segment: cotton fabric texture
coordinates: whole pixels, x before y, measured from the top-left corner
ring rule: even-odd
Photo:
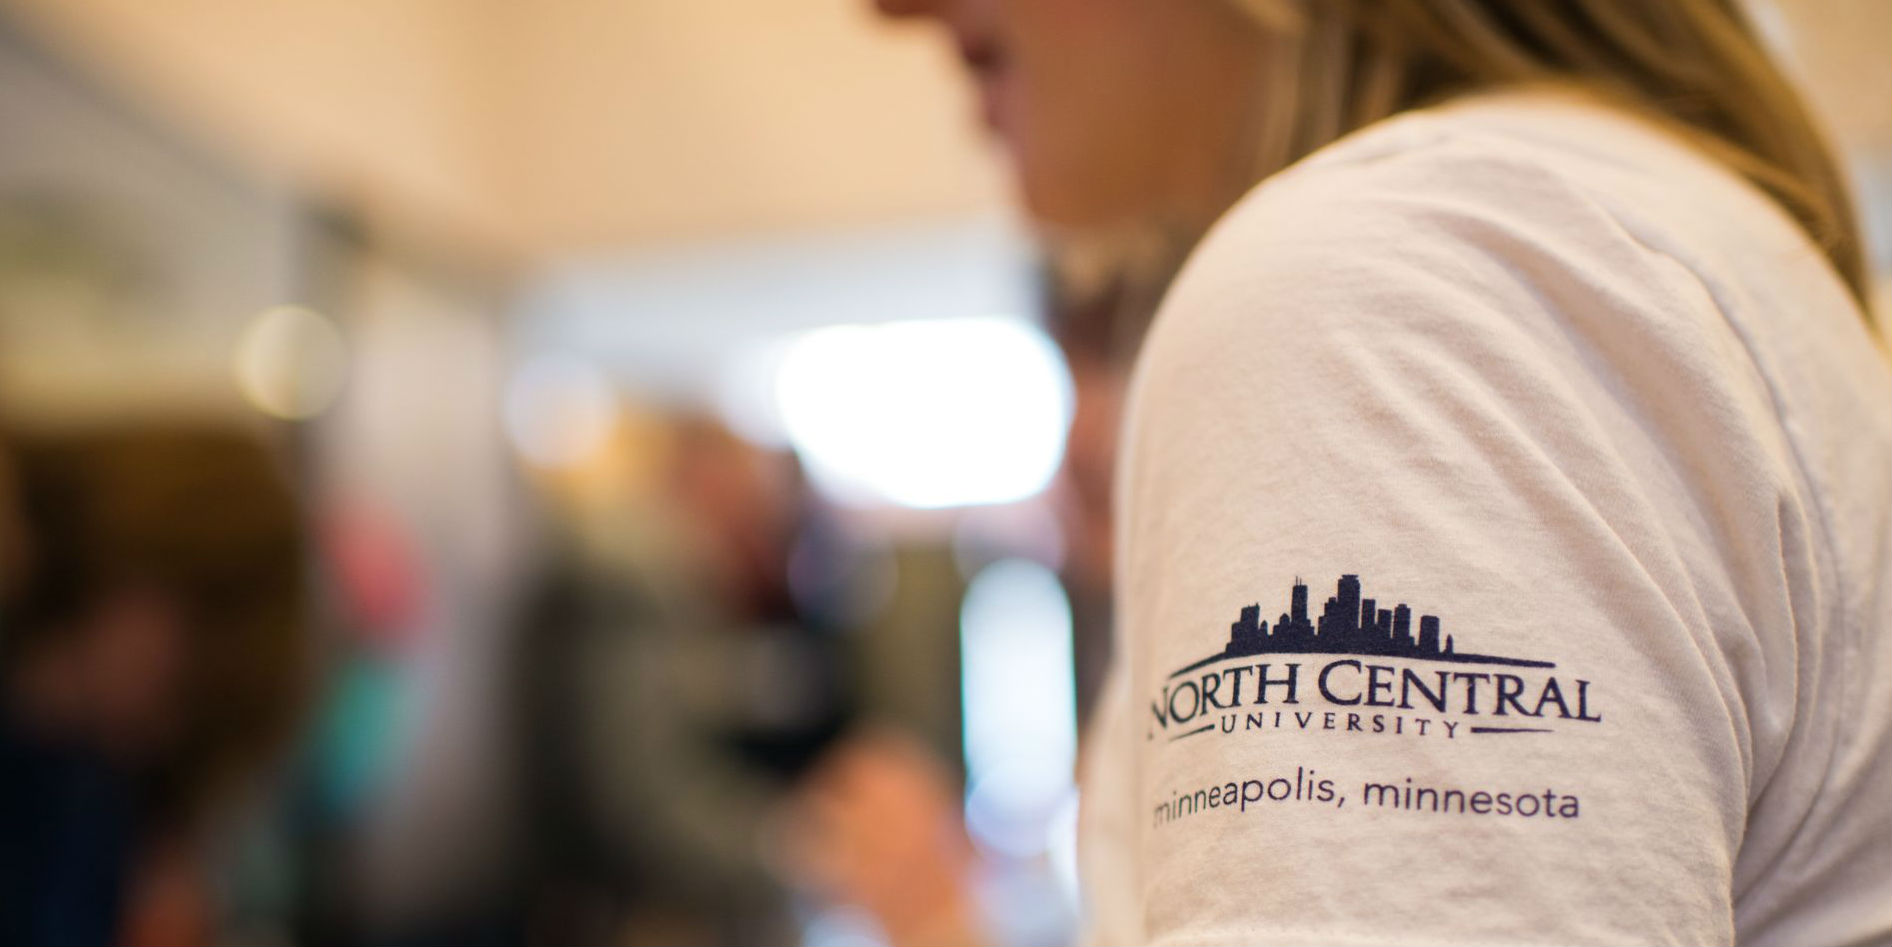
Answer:
[[[1133,376],[1119,480],[1118,644],[1112,676],[1084,753],[1082,853],[1093,940],[1105,943],[1892,943],[1892,372],[1852,298],[1810,238],[1760,192],[1663,127],[1575,94],[1538,90],[1481,96],[1391,119],[1343,140],[1263,183],[1213,228],[1166,298]]]

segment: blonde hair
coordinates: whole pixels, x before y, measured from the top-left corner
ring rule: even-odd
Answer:
[[[1267,64],[1269,93],[1253,138],[1262,177],[1352,130],[1401,111],[1457,94],[1502,85],[1552,81],[1572,82],[1667,121],[1771,196],[1792,215],[1828,256],[1870,322],[1868,280],[1861,239],[1845,180],[1800,98],[1765,50],[1734,0],[1232,0],[1262,26],[1278,48]]]

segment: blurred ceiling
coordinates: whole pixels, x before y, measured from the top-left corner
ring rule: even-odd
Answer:
[[[365,215],[376,227],[530,258],[741,233],[844,228],[906,219],[963,217],[1002,206],[1004,187],[943,45],[922,30],[879,23],[866,0],[410,0],[371,3],[351,0],[5,0],[0,4],[20,25],[121,92],[248,160]]]
[[[979,134],[947,48],[924,29],[879,23],[866,0],[175,0],[0,0],[0,7],[46,42],[133,97],[294,182],[365,215],[372,224],[440,244],[443,237],[529,259],[762,232],[853,228],[902,220],[979,217],[1005,204],[1003,179]],[[1880,166],[1892,166],[1892,0],[1752,0],[1762,20],[1784,43],[1878,199]]]

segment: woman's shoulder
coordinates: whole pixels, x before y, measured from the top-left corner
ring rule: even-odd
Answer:
[[[1313,419],[1342,409],[1356,417],[1453,412],[1455,404],[1507,404],[1475,437],[1520,433],[1553,442],[1581,418],[1614,450],[1655,457],[1710,425],[1722,426],[1720,461],[1777,471],[1793,464],[1787,429],[1826,431],[1828,416],[1851,418],[1888,385],[1845,292],[1817,249],[1764,201],[1723,207],[1740,182],[1634,117],[1549,99],[1508,97],[1404,115],[1341,141],[1257,187],[1212,230],[1174,283],[1145,344],[1131,396],[1138,409],[1170,418],[1218,395],[1221,375],[1264,378],[1270,397],[1248,410]]]
[[[1490,310],[1510,322],[1545,323],[1596,314],[1599,300],[1617,318],[1676,319],[1677,283],[1689,280],[1624,226],[1607,190],[1589,171],[1590,158],[1512,133],[1481,108],[1426,110],[1382,122],[1336,143],[1257,186],[1215,225],[1182,271],[1159,318],[1158,331],[1214,327],[1216,318],[1234,318],[1249,332],[1288,320],[1302,338],[1314,324],[1372,326],[1394,310],[1462,323]]]
[[[1858,315],[1818,249],[1778,206],[1681,136],[1637,115],[1570,92],[1537,89],[1487,95],[1394,117],[1342,139],[1257,186],[1214,226],[1175,284],[1159,323],[1213,326],[1218,312],[1251,328],[1291,319],[1300,334],[1312,321],[1373,324],[1391,308],[1430,312],[1445,324],[1476,320],[1481,310],[1541,334],[1639,334],[1657,327],[1666,334],[1759,337],[1732,324],[1740,298],[1795,297],[1816,308],[1838,335],[1857,329]]]

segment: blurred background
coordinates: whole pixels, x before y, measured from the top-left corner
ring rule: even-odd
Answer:
[[[1096,279],[1044,265],[938,36],[876,21],[865,0],[169,0],[0,0],[0,732],[0,934],[10,943],[318,944],[1069,943],[1081,909],[1074,863],[1077,738],[1108,658],[1109,470],[1126,353]],[[1892,268],[1892,0],[1787,0],[1755,8],[1832,127],[1854,172],[1880,277]]]

